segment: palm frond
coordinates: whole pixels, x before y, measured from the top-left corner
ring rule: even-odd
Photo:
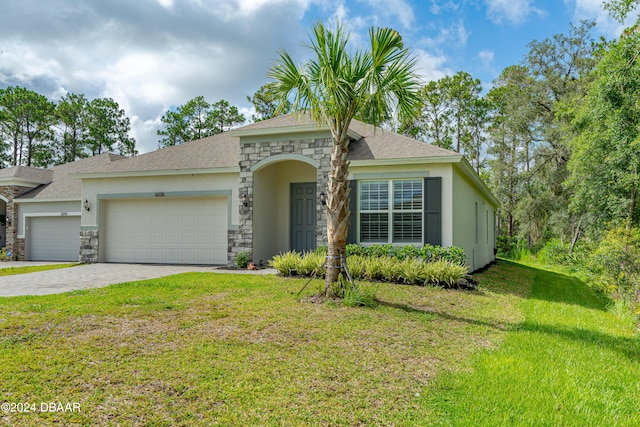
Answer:
[[[268,76],[274,80],[280,100],[289,99],[294,110],[307,109],[316,121],[328,124],[337,140],[345,139],[347,129],[352,118],[357,115],[364,117],[373,124],[379,124],[389,117],[391,110],[397,109],[399,116],[412,116],[419,107],[420,100],[417,94],[419,82],[414,71],[417,61],[404,46],[401,35],[391,28],[373,28],[369,30],[370,49],[350,52],[348,48],[350,33],[338,22],[331,28],[319,21],[314,25],[307,46],[312,52],[314,58],[298,67],[286,52],[280,52],[279,62],[270,71]]]

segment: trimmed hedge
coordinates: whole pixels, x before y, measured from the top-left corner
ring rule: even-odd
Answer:
[[[390,245],[378,245],[367,247],[363,247],[356,245],[347,245],[347,267],[353,278],[357,280],[380,281],[413,285],[432,285],[453,286],[467,275],[468,267],[464,262],[464,251],[459,248],[444,248],[428,245],[422,248],[410,246],[402,247],[394,247]],[[314,251],[302,254],[295,252],[289,252],[274,256],[270,263],[282,276],[310,276],[325,277],[325,265],[326,248],[320,248]]]
[[[442,260],[449,261],[453,263],[466,266],[466,257],[462,248],[456,247],[445,247],[429,245],[429,244],[419,247],[411,245],[405,246],[396,246],[389,244],[380,244],[368,246],[364,246],[353,244],[349,244],[346,249],[347,251],[347,256],[358,255],[369,257],[381,257],[385,256],[399,259],[412,258],[420,258],[426,261],[435,261]]]

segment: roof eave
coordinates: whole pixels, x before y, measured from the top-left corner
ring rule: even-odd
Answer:
[[[170,170],[164,169],[160,170],[140,171],[125,171],[103,172],[72,173],[69,176],[73,178],[84,179],[116,178],[125,177],[158,176],[194,175],[209,174],[238,173],[240,172],[239,166],[232,166],[228,167],[209,168],[187,169],[178,169]]]
[[[450,156],[417,157],[407,158],[390,158],[378,159],[356,160],[350,160],[350,165],[359,167],[372,166],[404,165],[415,164],[431,164],[454,163],[459,163],[464,156],[458,155],[452,155]]]
[[[42,180],[30,179],[11,177],[9,178],[0,178],[0,186],[17,186],[36,187],[42,185],[49,184],[52,180]]]
[[[80,202],[82,197],[78,196],[76,197],[52,198],[18,198],[14,199],[14,202],[19,203],[34,203],[39,202],[37,203],[60,202]]]

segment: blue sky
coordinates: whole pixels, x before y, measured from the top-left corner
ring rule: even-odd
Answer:
[[[391,26],[401,33],[407,46],[419,57],[419,71],[425,80],[437,79],[462,70],[481,80],[486,91],[505,67],[519,63],[527,52],[529,42],[568,32],[570,22],[578,23],[580,19],[596,20],[595,36],[610,39],[619,35],[623,27],[612,21],[603,10],[599,0],[423,0],[135,0],[0,0],[0,86],[21,85],[57,100],[66,93],[84,93],[89,98],[112,97],[123,107],[132,122],[132,132],[141,153],[156,150],[161,116],[168,109],[182,104],[201,94],[210,102],[226,99],[250,117],[252,108],[245,98],[267,81],[266,71],[276,58],[278,50],[284,48],[296,58],[303,58],[301,44],[307,41],[307,31],[316,20],[332,22],[339,18],[352,32],[354,45],[365,42],[369,26]]]

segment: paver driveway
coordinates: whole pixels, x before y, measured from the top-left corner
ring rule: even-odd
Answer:
[[[75,290],[103,287],[112,284],[143,280],[155,278],[188,272],[234,272],[227,270],[221,270],[212,266],[158,265],[154,265],[97,263],[80,265],[68,268],[0,277],[0,296],[42,295],[60,293]],[[7,267],[15,267],[29,265],[28,263],[13,262],[0,264],[0,268]],[[271,274],[276,270],[264,269],[252,274]]]

